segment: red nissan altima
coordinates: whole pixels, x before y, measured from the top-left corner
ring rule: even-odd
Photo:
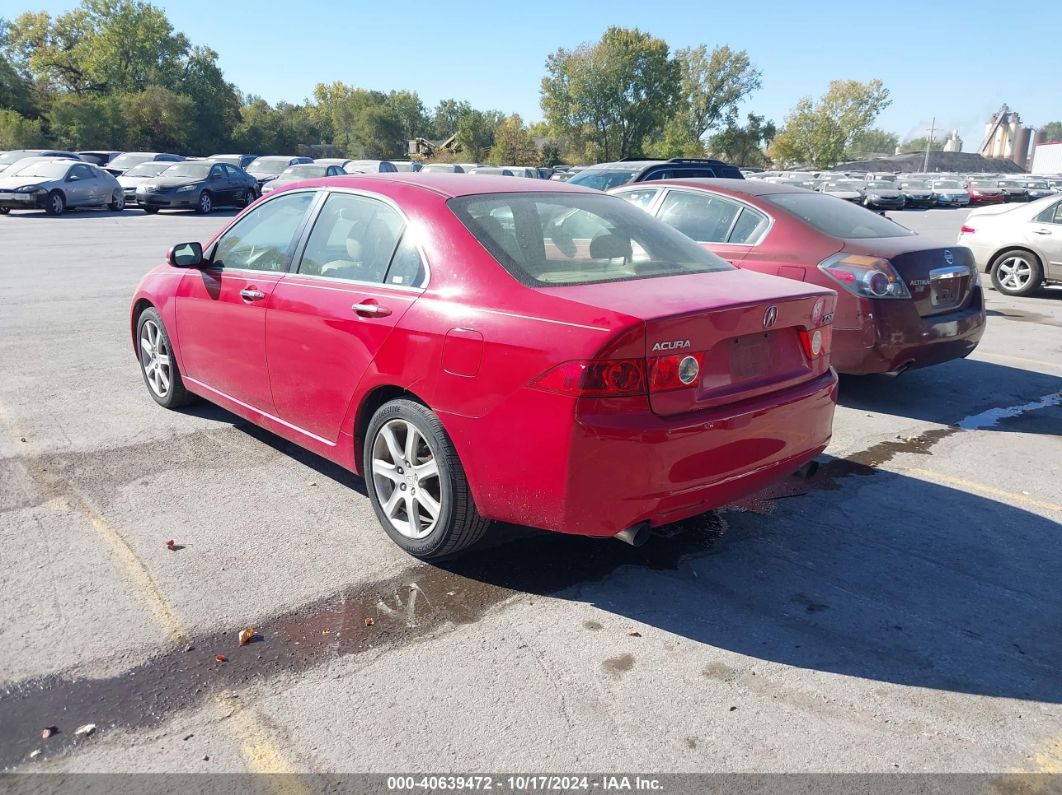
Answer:
[[[652,527],[696,515],[754,492],[802,467],[824,449],[830,437],[837,382],[828,359],[835,294],[820,287],[739,270],[619,198],[575,186],[513,178],[409,174],[328,178],[293,184],[248,207],[206,245],[183,243],[143,279],[133,300],[130,332],[150,396],[169,409],[200,396],[363,476],[373,507],[387,534],[408,553],[425,558],[451,555],[480,539],[491,520],[642,543]]]
[[[611,191],[651,213],[738,267],[832,288],[839,291],[830,362],[840,373],[896,373],[967,356],[975,349],[984,331],[986,317],[979,272],[969,248],[937,246],[884,217],[831,196],[796,187],[753,180],[698,179],[623,186]]]

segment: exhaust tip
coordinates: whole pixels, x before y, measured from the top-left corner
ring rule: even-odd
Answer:
[[[813,478],[819,469],[819,462],[815,460],[812,460],[798,469],[793,473],[795,477],[805,480],[809,480]]]
[[[644,546],[651,536],[651,529],[647,521],[621,531],[613,537],[636,548]]]

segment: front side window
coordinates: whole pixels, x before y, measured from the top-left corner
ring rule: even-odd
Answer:
[[[315,222],[303,253],[298,272],[303,275],[320,276],[364,282],[383,283],[403,230],[404,222],[400,214],[382,201],[354,194],[334,193],[329,196]]]
[[[219,268],[277,272],[286,270],[289,255],[305,215],[316,194],[309,191],[281,195],[264,203],[242,217],[234,226],[227,230],[217,244],[211,260],[212,267]]]
[[[447,205],[499,264],[515,278],[528,286],[557,286],[628,280],[733,269],[729,264],[627,202],[615,196],[574,193],[505,194],[499,193],[452,198]]]
[[[740,206],[734,202],[710,194],[673,190],[664,197],[658,216],[663,221],[697,242],[718,243],[727,241],[732,226],[740,210]]]

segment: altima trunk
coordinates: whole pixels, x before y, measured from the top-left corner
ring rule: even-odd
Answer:
[[[964,247],[915,248],[911,246],[911,238],[887,238],[874,240],[850,241],[844,250],[887,257],[907,286],[919,315],[925,317],[953,312],[966,306],[973,291],[976,268],[972,252]]]

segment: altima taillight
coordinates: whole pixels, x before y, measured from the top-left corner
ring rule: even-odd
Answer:
[[[683,354],[660,357],[649,361],[649,386],[651,392],[661,392],[688,388],[696,385],[703,365],[703,353]]]
[[[646,394],[645,373],[645,361],[640,359],[569,361],[556,366],[537,377],[531,384],[535,388],[576,397],[614,397],[640,395]]]
[[[810,330],[804,329],[800,329],[799,334],[800,340],[806,356],[810,360],[815,360],[827,355],[831,338],[831,326],[827,325],[822,327]]]
[[[818,266],[823,272],[841,285],[849,292],[861,297],[874,298],[911,298],[906,285],[896,272],[888,260],[878,257],[854,254],[847,254],[842,252],[827,259]]]

